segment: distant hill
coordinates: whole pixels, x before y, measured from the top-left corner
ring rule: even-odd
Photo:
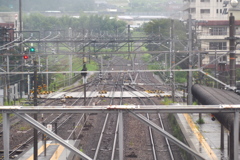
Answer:
[[[103,11],[109,9],[116,9],[127,12],[160,12],[164,14],[164,13],[171,12],[176,12],[176,10],[180,10],[181,5],[182,7],[183,1],[181,0],[170,1],[166,0],[86,0],[39,0],[22,0],[22,5],[23,11],[27,12],[46,11],[50,11],[73,12],[79,12],[79,13],[83,11]],[[18,0],[0,0],[0,12],[9,12],[18,11]]]
[[[94,6],[95,6],[94,0],[51,0],[22,0],[22,5],[23,11],[31,12],[32,11],[47,11],[52,10],[57,11],[55,10],[64,11],[70,11],[77,12],[87,10],[94,10]],[[18,0],[0,0],[0,12],[7,11],[18,11]]]

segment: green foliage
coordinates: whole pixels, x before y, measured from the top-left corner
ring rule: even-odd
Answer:
[[[164,98],[164,100],[160,103],[163,105],[168,105],[174,102],[168,98]]]
[[[186,144],[187,144],[187,142],[182,132],[180,127],[179,126],[177,121],[174,115],[175,114],[170,114],[169,113],[168,118],[171,124],[173,131],[173,136],[175,137],[182,142]],[[182,149],[180,149],[181,154],[184,160],[191,160],[194,158],[191,155],[184,150]]]
[[[146,34],[143,32],[138,31],[134,31],[132,34],[132,37],[146,37]]]
[[[81,18],[75,18],[68,16],[63,16],[59,18],[55,17],[46,17],[39,13],[32,13],[34,14],[26,15],[23,18],[24,26],[24,30],[38,30],[42,31],[51,30],[67,30],[71,27],[72,29],[77,31],[81,30],[86,29],[89,31],[99,32],[100,31],[106,31],[109,33],[113,32],[115,33],[117,29],[118,31],[119,32],[123,32],[126,27],[126,23],[122,21],[119,21],[115,19],[110,19],[109,17],[105,16],[106,17],[102,16],[95,15],[89,16],[83,15],[79,17]]]
[[[50,75],[55,79],[54,82],[50,83],[49,88],[49,90],[55,90],[60,88],[68,84],[69,82],[69,74],[62,74],[58,73],[60,74],[54,74]],[[74,57],[72,62],[72,69],[76,71],[81,71],[83,66],[82,63],[82,58],[80,57]],[[96,62],[91,60],[92,61],[88,61],[86,65],[87,69],[87,70],[91,71],[98,70],[98,66]],[[68,57],[65,55],[60,55],[56,58],[58,58],[58,63],[55,64],[67,64]],[[49,67],[50,70],[54,70],[55,69],[57,71],[63,70],[67,70],[67,67],[63,65],[64,66],[59,65],[57,68],[54,66]],[[80,79],[81,78],[81,74],[75,74],[77,75],[72,75],[73,79],[70,81],[73,83]],[[53,58],[49,60],[53,60]],[[50,80],[51,82],[51,77]]]
[[[20,131],[26,131],[30,129],[32,127],[29,125],[25,126],[27,125],[23,126],[21,126],[17,129]]]
[[[193,105],[197,105],[199,104],[195,101],[194,100]]]
[[[92,61],[88,62],[90,63],[86,63],[88,64],[86,65],[88,70],[90,71],[94,71],[98,70],[98,64],[96,62]]]
[[[239,81],[240,81],[240,69],[238,67],[236,70],[236,80]]]
[[[148,62],[150,60],[151,56],[150,54],[145,54],[141,57],[144,62]]]
[[[4,106],[10,106],[14,105],[14,101],[10,101],[8,104],[7,100],[4,100]]]
[[[82,146],[79,150],[80,152],[84,152]]]
[[[143,28],[144,32],[148,35],[156,38],[161,40],[161,44],[148,44],[147,46],[148,50],[159,50],[164,51],[169,50],[170,39],[171,19],[154,19],[144,25]],[[175,37],[175,50],[184,50],[187,43],[186,27],[184,26],[183,22],[174,20],[173,23],[174,28],[173,30]]]
[[[175,72],[175,81],[178,83],[183,83],[187,82],[187,72],[180,71],[176,71],[178,72]],[[179,65],[178,67],[177,65],[176,69],[180,69]]]
[[[195,122],[199,124],[204,124],[205,123],[204,119],[200,118],[202,119],[199,119]]]

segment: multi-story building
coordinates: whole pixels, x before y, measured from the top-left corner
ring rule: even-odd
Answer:
[[[18,19],[17,14],[18,13],[8,12],[0,12],[0,46],[4,45],[5,44],[14,40],[14,32],[18,31],[18,26],[20,26],[16,24],[18,23],[17,17]],[[0,51],[1,53],[1,49]]]
[[[225,54],[229,51],[229,40],[225,39],[229,36],[229,16],[231,12],[235,17],[236,33],[236,37],[240,36],[240,8],[238,8],[237,0],[184,0],[185,6],[184,4],[183,10],[185,14],[183,15],[187,15],[191,14],[193,24],[195,28],[196,38],[199,43],[199,50],[205,51],[209,53],[202,61],[203,64],[207,64],[214,59],[216,55],[219,56]],[[219,60],[219,64],[223,64],[227,67],[224,68],[227,70],[229,62],[228,58],[229,57],[225,56]],[[237,64],[240,64],[240,56],[237,60]],[[231,4],[236,4],[236,7],[233,8]],[[209,67],[215,67],[214,63],[213,65],[209,65]],[[185,16],[184,19],[188,19],[188,16]],[[240,47],[237,46],[238,51]]]

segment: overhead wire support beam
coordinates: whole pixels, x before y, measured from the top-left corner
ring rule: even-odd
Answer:
[[[134,51],[126,52],[120,51],[112,53],[114,52],[112,51],[108,51],[110,52],[103,51],[105,52],[98,52],[97,54],[117,54],[115,55],[120,54],[147,54],[145,53],[152,54],[157,54],[164,53],[162,54],[169,53],[171,52],[169,51]],[[71,53],[73,52],[69,53],[59,53],[56,55],[80,55],[84,54],[89,55],[96,55],[96,53],[97,52],[90,51],[88,52],[77,52]],[[17,54],[5,53],[4,55],[0,55],[0,57],[3,56],[22,56],[21,54]],[[51,55],[51,56],[54,54],[50,53],[35,53],[36,56],[42,56]],[[207,52],[193,51],[193,53],[197,53],[204,54]],[[179,51],[176,53],[188,53],[188,51]],[[240,54],[236,54],[236,55],[240,55]]]
[[[220,113],[218,112],[225,113],[233,113],[236,111],[240,111],[240,105],[225,104],[215,105],[184,105],[181,104],[177,105],[149,105],[145,106],[139,105],[117,105],[95,106],[3,106],[0,108],[0,112],[9,113],[42,113],[118,113],[119,110],[123,110],[121,111],[126,112],[129,110],[134,110],[135,113],[168,113]]]
[[[137,72],[141,73],[146,72],[167,72],[171,70],[166,70],[162,69],[164,70],[116,70],[102,71],[102,73],[129,73],[129,72],[133,73]],[[60,73],[68,73],[66,74],[75,73],[101,73],[101,71],[85,71],[87,72],[79,71],[71,71],[73,72],[69,71],[41,71],[37,73],[41,74],[45,74],[49,73],[47,74]],[[33,74],[33,71],[29,72],[23,72],[19,71],[21,72],[0,72],[0,75],[7,74]],[[191,71],[199,71],[199,69],[190,69],[192,70],[186,69],[175,69],[170,71],[180,71],[184,72]]]

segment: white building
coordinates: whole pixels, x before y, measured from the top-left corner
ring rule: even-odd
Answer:
[[[229,37],[229,16],[231,12],[235,17],[236,33],[235,37],[240,37],[240,7],[238,12],[238,5],[235,9],[230,5],[230,0],[184,0],[185,6],[184,4],[183,10],[186,16],[184,17],[185,21],[188,17],[189,12],[195,21],[194,26],[195,24],[197,38],[200,43],[200,49],[210,53],[203,60],[203,64],[208,63],[215,58],[215,52],[219,53],[223,54],[229,52],[229,40],[224,39]],[[225,57],[219,62],[223,61],[228,63],[227,57]],[[240,64],[240,58],[237,58],[237,64]],[[232,2],[235,1],[237,2],[237,0],[232,0]],[[238,51],[240,47],[237,46]]]

